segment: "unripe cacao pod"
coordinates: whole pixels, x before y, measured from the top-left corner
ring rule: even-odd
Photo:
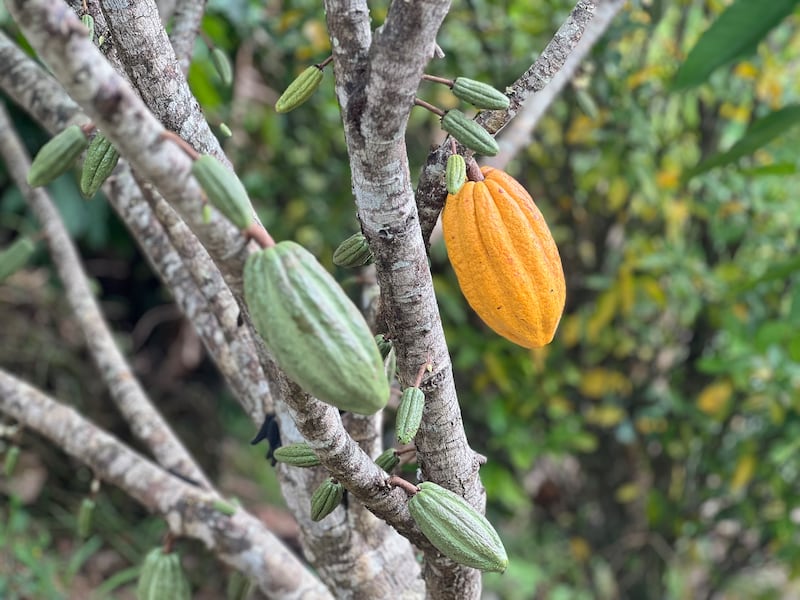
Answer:
[[[279,462],[294,466],[307,468],[320,465],[319,459],[313,449],[307,443],[302,442],[298,443],[294,443],[282,446],[273,451],[273,458]]]
[[[375,336],[375,340],[381,355],[382,359],[385,360],[389,353],[392,349],[393,345],[392,341],[386,338],[384,334],[378,334]]]
[[[525,348],[541,347],[552,341],[564,308],[566,292],[564,273],[557,247],[540,211],[527,191],[507,173],[490,167],[482,167],[483,181],[465,183],[457,195],[449,195],[442,216],[445,244],[462,291],[469,304],[487,325],[500,335]]]
[[[92,198],[117,165],[119,158],[119,153],[110,141],[99,131],[88,147],[82,168],[80,183],[81,193],[87,198]]]
[[[84,149],[88,146],[89,142],[82,129],[77,125],[71,125],[55,136],[41,148],[33,160],[27,176],[28,184],[32,187],[46,185],[67,171],[74,163]]]
[[[477,512],[466,500],[454,493],[432,482],[424,482],[418,485],[420,491],[409,499],[408,507],[413,519],[432,544],[444,555],[457,563],[485,571],[503,572],[507,568],[508,560],[507,553],[497,532],[484,516]]]
[[[333,262],[338,266],[346,268],[355,268],[371,264],[375,259],[367,243],[365,236],[359,232],[349,237],[340,244],[333,253]]]
[[[417,387],[408,387],[403,392],[396,416],[396,435],[399,442],[403,444],[407,444],[413,439],[417,432],[421,422],[425,400],[423,392]]]
[[[214,206],[239,229],[245,229],[254,222],[253,209],[248,195],[243,185],[235,173],[228,169],[214,157],[206,154],[199,157],[192,163],[192,172],[207,196],[210,203]]]
[[[137,586],[137,600],[191,600],[189,583],[181,566],[179,554],[173,552],[166,555],[160,547],[151,551],[145,558]]]
[[[256,329],[268,345],[278,365],[306,392],[340,409],[363,414],[372,414],[384,407],[388,401],[389,390],[380,353],[364,317],[333,278],[306,249],[292,241],[283,241],[272,247],[255,252],[248,257],[244,272],[244,287],[245,301]]]
[[[85,538],[90,534],[93,514],[96,504],[93,499],[87,497],[82,500],[79,511],[77,523],[78,535],[81,538]]]
[[[456,78],[452,87],[453,94],[460,99],[470,103],[480,109],[504,110],[508,108],[510,103],[509,98],[501,92],[488,84],[475,80],[462,77]]]
[[[442,128],[464,146],[480,154],[488,156],[493,156],[497,154],[499,150],[499,146],[493,137],[482,127],[475,121],[468,118],[463,112],[454,109],[447,112],[442,118],[441,122]]]
[[[87,29],[88,33],[88,39],[93,42],[94,36],[95,25],[94,21],[93,16],[87,13],[87,14],[82,15],[81,20],[84,25]]]
[[[315,65],[306,68],[285,90],[276,103],[275,108],[278,113],[286,113],[296,108],[308,100],[313,94],[319,86],[323,77],[323,70]]]
[[[446,188],[449,194],[457,194],[467,179],[466,166],[466,162],[463,156],[456,154],[451,154],[448,158],[446,165]]]
[[[12,244],[0,252],[0,283],[19,270],[30,260],[36,249],[36,243],[28,236],[19,236]]]
[[[316,489],[311,498],[311,512],[310,514],[312,521],[319,521],[332,512],[341,503],[344,493],[344,487],[338,482],[329,477]]]
[[[382,469],[388,473],[391,473],[394,468],[399,464],[400,460],[399,456],[394,448],[390,448],[386,450],[379,456],[375,459],[375,463]]]
[[[227,87],[231,85],[233,81],[233,73],[230,61],[226,53],[218,47],[214,47],[211,53],[212,62],[223,84]]]
[[[10,478],[14,473],[19,457],[21,451],[19,445],[11,445],[6,451],[3,464],[3,472],[6,478]]]

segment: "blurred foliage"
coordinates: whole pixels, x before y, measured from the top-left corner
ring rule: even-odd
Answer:
[[[798,248],[800,213],[792,203],[797,182],[799,130],[788,130],[737,162],[685,179],[695,164],[733,148],[757,120],[800,101],[797,15],[780,22],[749,56],[713,72],[704,85],[677,93],[670,88],[680,63],[727,4],[720,0],[630,1],[574,80],[540,123],[531,144],[507,169],[532,192],[558,240],[568,281],[568,306],[553,344],[527,352],[490,333],[466,306],[440,241],[431,250],[432,269],[471,445],[490,459],[481,471],[492,520],[502,532],[512,558],[507,574],[486,576],[485,594],[511,600],[537,598],[704,598],[720,592],[731,598],[780,598],[800,568],[800,474],[794,460],[800,445],[800,288]],[[189,80],[214,129],[226,122],[234,136],[221,140],[273,235],[297,240],[317,255],[355,297],[359,289],[330,261],[334,247],[357,229],[343,136],[330,66],[319,90],[303,108],[281,116],[271,106],[294,76],[329,53],[323,10],[316,0],[210,2],[202,29],[231,59],[236,77],[232,89],[222,86],[205,43],[198,42]],[[472,0],[454,4],[437,40],[447,56],[430,64],[433,75],[475,77],[503,89],[529,66],[573,7],[569,1]],[[100,199],[83,202],[71,176],[62,177],[52,188],[85,255],[128,262],[129,287],[98,278],[115,323],[124,332],[166,298],[144,271],[133,244]],[[259,480],[260,492],[276,487],[259,449],[244,447],[251,426],[227,400],[206,400],[206,411],[223,411],[222,426],[240,452],[224,457],[237,471]],[[406,137],[413,175],[418,172],[430,146],[442,138],[434,116],[418,108],[412,112]],[[3,241],[36,230],[16,191],[0,179]],[[419,96],[445,108],[455,101],[442,87],[423,82]],[[33,151],[47,138],[17,112],[16,119]],[[39,526],[31,526],[26,547],[48,548]],[[164,392],[177,406],[171,415],[189,418],[189,403]],[[385,18],[388,1],[370,5],[375,27]],[[199,368],[184,379],[210,383]],[[50,387],[53,378],[33,379]]]

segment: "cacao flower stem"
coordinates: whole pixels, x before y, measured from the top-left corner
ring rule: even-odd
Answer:
[[[275,241],[264,226],[259,223],[254,222],[243,231],[246,236],[256,241],[261,248],[267,248],[275,245]]]
[[[473,157],[469,157],[467,160],[467,179],[470,181],[482,181],[485,179],[477,163]]]
[[[169,554],[172,552],[174,543],[176,539],[174,535],[171,531],[168,531],[165,536],[164,540],[163,549],[163,554]]]
[[[419,387],[426,371],[432,370],[432,363],[428,357],[423,365],[421,365],[414,383],[414,387],[420,388]]]
[[[450,139],[451,145],[451,154],[455,155],[456,153],[457,155],[457,145],[455,139],[451,137]]]
[[[198,159],[200,155],[190,144],[174,132],[167,130],[161,131],[161,138],[173,142],[183,150],[193,161]]]
[[[316,64],[315,66],[321,70],[323,70],[329,63],[333,61],[333,55],[329,55],[325,60],[320,63]]]
[[[85,124],[81,126],[80,127],[81,130],[88,139],[95,130],[96,130],[96,125],[95,127],[94,123],[90,122]]]
[[[422,107],[426,109],[440,117],[443,117],[446,112],[418,98],[414,98],[414,104],[418,106]]]
[[[387,485],[394,487],[400,487],[406,492],[409,497],[414,495],[419,492],[419,488],[415,485],[398,476],[390,476],[387,480]]]
[[[455,85],[453,80],[441,77],[425,74],[423,74],[421,79],[429,81],[446,85],[451,88]]]

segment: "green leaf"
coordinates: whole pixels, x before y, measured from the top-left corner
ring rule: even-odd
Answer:
[[[756,150],[762,147],[800,122],[800,105],[791,105],[770,113],[754,122],[745,133],[729,150],[712,156],[687,172],[683,177],[684,181],[696,175],[707,171],[713,168],[729,164],[743,157],[751,154]]]
[[[704,83],[712,72],[719,67],[753,52],[759,43],[772,28],[793,12],[799,0],[773,0],[766,3],[752,0],[735,0],[711,25],[707,31],[702,35],[678,70],[672,85],[673,90],[685,89]]]

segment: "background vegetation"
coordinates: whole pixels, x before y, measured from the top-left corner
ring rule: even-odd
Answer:
[[[800,282],[798,278],[797,131],[790,130],[742,161],[684,180],[681,176],[703,159],[731,146],[756,118],[799,101],[797,16],[782,21],[749,56],[715,72],[699,87],[677,92],[669,86],[687,52],[727,3],[710,0],[629,2],[566,91],[541,121],[529,146],[506,168],[532,192],[558,240],[568,282],[568,305],[555,341],[543,350],[525,351],[494,335],[472,313],[461,296],[440,239],[431,248],[432,267],[471,445],[490,459],[481,471],[492,521],[499,527],[512,557],[508,573],[485,577],[486,595],[504,598],[788,598],[800,563],[800,474],[795,457],[800,445]],[[265,1],[210,2],[203,31],[235,61],[236,81],[232,90],[222,87],[205,46],[198,43],[189,80],[211,123],[227,122],[235,134],[223,143],[271,233],[305,244],[356,295],[358,282],[330,262],[334,247],[357,228],[339,115],[330,75],[307,106],[283,116],[270,108],[280,92],[301,69],[330,52],[323,13],[316,0]],[[83,201],[70,174],[52,188],[114,328],[160,408],[223,488],[281,527],[287,540],[295,535],[261,451],[248,446],[252,426],[229,399],[192,333],[148,269],[121,224],[100,198]],[[0,527],[0,598],[78,598],[93,588],[100,597],[126,597],[138,561],[165,529],[112,488],[100,491],[93,536],[81,541],[74,534],[78,508],[92,476],[55,449],[22,432],[22,458],[13,478],[3,479]],[[84,411],[120,436],[127,436],[85,357],[43,253],[0,288],[0,364]],[[454,4],[438,40],[447,57],[431,64],[433,74],[474,77],[503,88],[528,66],[572,8],[573,3],[471,0]],[[0,166],[0,240],[36,228]],[[407,134],[412,164],[419,167],[441,133],[432,114],[414,111]],[[227,576],[209,577],[203,549],[185,543],[199,597],[219,597]],[[10,107],[33,152],[47,139],[21,112]],[[422,84],[420,96],[445,108],[453,100],[430,84]],[[381,23],[387,3],[372,4],[373,23]],[[13,26],[0,8],[6,31]]]

